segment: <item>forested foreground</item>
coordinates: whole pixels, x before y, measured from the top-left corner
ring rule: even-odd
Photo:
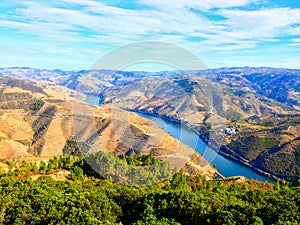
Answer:
[[[63,156],[38,165],[34,163],[22,163],[18,165],[8,162],[9,172],[1,172],[0,183],[0,224],[134,224],[138,225],[147,224],[158,224],[162,225],[173,224],[256,224],[300,224],[300,186],[290,186],[286,183],[281,181],[273,185],[268,183],[247,180],[239,183],[218,180],[208,181],[199,176],[189,177],[179,172],[163,182],[154,185],[128,186],[102,178],[97,173],[93,173],[83,159],[79,157]],[[157,160],[150,156],[136,156],[121,160],[132,166],[155,164]],[[72,171],[65,180],[58,181],[49,176],[56,171]],[[43,175],[35,180],[31,179],[35,175]]]

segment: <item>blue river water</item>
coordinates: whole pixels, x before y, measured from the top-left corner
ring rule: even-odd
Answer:
[[[166,131],[174,137],[179,140],[183,143],[193,148],[205,158],[210,164],[215,164],[216,168],[222,175],[226,177],[233,176],[244,176],[248,178],[262,181],[266,181],[274,183],[274,180],[268,177],[261,175],[257,173],[251,169],[231,160],[220,155],[215,151],[207,146],[205,142],[191,129],[184,125],[178,124],[174,122],[168,120],[142,113],[136,113],[141,116],[149,119],[156,123]]]
[[[167,132],[180,141],[196,150],[199,153],[211,164],[215,165],[217,170],[225,177],[234,176],[244,176],[250,179],[252,179],[274,183],[274,180],[268,177],[261,175],[257,173],[251,169],[239,163],[233,161],[220,155],[215,151],[208,147],[204,141],[191,129],[186,126],[164,119],[147,114],[141,113],[135,113],[143,117],[151,120],[157,124]],[[92,95],[87,97],[86,102],[92,105],[97,105],[98,100],[96,96]]]

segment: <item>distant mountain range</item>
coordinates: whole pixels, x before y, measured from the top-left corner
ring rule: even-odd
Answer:
[[[256,68],[245,67],[241,68],[224,68],[200,71],[171,71],[155,73],[141,72],[110,71],[106,70],[78,71],[44,70],[28,68],[6,68],[0,69],[0,75],[4,81],[6,76],[22,79],[30,79],[30,82],[39,83],[37,86],[42,88],[41,83],[45,86],[51,84],[73,90],[73,97],[82,94],[99,96],[100,105],[112,104],[121,108],[145,112],[155,115],[163,116],[175,121],[184,123],[194,129],[207,142],[212,139],[219,144],[220,153],[254,168],[291,181],[299,177],[300,164],[300,70],[270,68],[266,67]],[[235,128],[238,132],[232,135],[222,133],[223,128]],[[219,134],[220,138],[211,134]]]

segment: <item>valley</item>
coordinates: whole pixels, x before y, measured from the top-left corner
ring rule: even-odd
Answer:
[[[165,132],[154,123],[133,113],[129,113],[123,110],[115,108],[111,105],[96,107],[91,106],[79,101],[70,101],[75,92],[61,86],[57,91],[57,85],[50,82],[41,82],[24,79],[0,78],[1,82],[0,94],[1,98],[0,111],[1,116],[0,125],[1,136],[0,141],[1,151],[0,158],[9,160],[26,161],[43,161],[47,158],[51,157],[71,154],[76,156],[99,151],[103,151],[118,156],[128,156],[138,154],[152,155],[160,160],[167,161],[174,171],[182,169],[189,175],[200,174],[208,179],[213,179],[216,170],[205,160],[191,148],[183,144]]]
[[[299,123],[300,111],[299,107],[300,99],[299,90],[300,70],[279,69],[263,67],[259,68],[243,67],[245,68],[224,68],[202,71],[189,71],[185,73],[178,71],[170,71],[161,73],[111,71],[107,70],[79,71],[40,70],[28,68],[7,68],[0,70],[3,77],[17,77],[23,79],[33,79],[38,87],[64,88],[67,95],[72,99],[83,101],[85,95],[99,97],[99,104],[103,107],[109,107],[113,105],[119,108],[153,115],[183,124],[194,130],[209,146],[225,156],[264,173],[291,181],[296,180],[299,175]],[[232,134],[223,133],[225,129],[234,130]]]
[[[2,0],[0,4],[1,51],[0,56],[0,225],[203,225],[300,225],[300,1],[212,0],[140,0],[136,1],[72,0],[44,1],[34,0],[16,1]]]

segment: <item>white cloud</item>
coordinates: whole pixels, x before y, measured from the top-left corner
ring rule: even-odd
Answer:
[[[140,0],[139,3],[141,4],[145,4],[145,5],[157,7],[161,9],[180,8],[180,9],[187,8],[192,8],[206,11],[215,8],[228,8],[242,6],[246,5],[250,3],[257,2],[253,0],[200,0],[149,0]]]
[[[198,35],[206,38],[201,42],[209,50],[221,51],[225,52],[237,50],[255,49],[260,43],[280,43],[280,38],[282,37],[286,38],[290,35],[295,35],[297,27],[295,25],[300,24],[300,9],[280,8],[276,8],[272,9],[265,9],[248,11],[244,10],[229,9],[217,11],[218,15],[224,16],[227,20],[221,21],[219,27],[215,24],[216,32],[210,33],[198,34]]]
[[[3,26],[19,29],[26,33],[32,33],[44,38],[59,39],[62,41],[74,41],[82,42],[86,41],[95,42],[105,42],[111,45],[120,45],[136,41],[148,39],[162,40],[174,42],[180,41],[180,43],[189,42],[186,38],[193,37],[198,37],[206,40],[201,42],[207,46],[212,46],[212,50],[226,48],[226,43],[230,48],[239,49],[252,47],[261,42],[274,42],[283,32],[292,33],[296,31],[290,26],[300,21],[300,10],[285,8],[267,9],[251,11],[231,9],[225,9],[214,12],[216,15],[220,15],[228,19],[217,22],[206,18],[185,8],[193,6],[211,8],[217,7],[222,8],[244,5],[254,1],[249,0],[225,1],[218,0],[210,1],[212,0],[197,1],[177,0],[172,4],[167,0],[163,1],[151,0],[143,0],[143,4],[150,4],[154,5],[165,4],[169,7],[175,6],[184,8],[169,11],[165,11],[163,7],[155,9],[134,10],[124,9],[106,5],[102,3],[91,0],[60,0],[61,7],[65,4],[72,4],[76,6],[81,6],[82,10],[72,9],[58,8],[54,6],[31,2],[24,2],[26,7],[18,10],[19,18],[24,20],[24,22],[19,22],[7,20],[0,21]]]
[[[70,37],[74,36],[80,40],[81,36],[85,36],[88,31],[91,37],[102,35],[105,38],[119,39],[119,43],[124,43],[124,41],[139,41],[140,37],[151,36],[157,34],[164,36],[164,34],[176,33],[180,35],[185,34],[191,34],[197,31],[201,31],[205,32],[208,30],[214,29],[214,25],[207,19],[198,15],[184,10],[171,13],[154,10],[128,10],[106,5],[92,1],[83,2],[79,1],[80,4],[86,4],[84,10],[56,8],[55,7],[32,2],[26,3],[26,9],[18,9],[19,15],[19,19],[24,21],[14,22],[7,20],[2,20],[2,26],[21,29],[26,33],[35,33],[40,36],[45,34],[54,37],[55,32],[58,36],[64,36],[63,33]],[[64,2],[76,2],[71,0],[64,0]]]
[[[244,10],[233,8],[257,2],[258,0],[160,0],[142,0],[138,3],[150,6],[149,8],[135,9],[126,9],[107,5],[98,1],[90,0],[61,0],[53,2],[46,2],[20,1],[22,7],[16,8],[12,18],[9,14],[0,15],[0,27],[17,30],[25,35],[30,34],[36,36],[38,40],[51,43],[51,45],[43,44],[33,47],[36,52],[40,48],[47,53],[51,54],[56,52],[62,55],[68,55],[77,54],[72,48],[100,49],[104,51],[119,46],[137,41],[152,40],[170,42],[187,48],[192,51],[203,52],[215,51],[219,54],[234,51],[243,51],[256,49],[260,43],[280,42],[281,36],[300,35],[300,18],[300,9],[280,8],[253,10]],[[300,39],[293,38],[292,44],[297,47]],[[215,15],[219,20],[212,19]],[[203,15],[200,11],[206,11]],[[56,48],[54,43],[58,43]],[[60,52],[59,48],[63,48]]]
[[[224,23],[229,27],[231,32],[234,32],[233,35],[238,35],[242,38],[269,38],[288,35],[292,34],[294,28],[291,26],[294,24],[300,23],[300,9],[280,8],[275,8],[273,9],[266,9],[250,11],[240,10],[224,10],[220,11],[221,15],[227,18],[227,22]]]

